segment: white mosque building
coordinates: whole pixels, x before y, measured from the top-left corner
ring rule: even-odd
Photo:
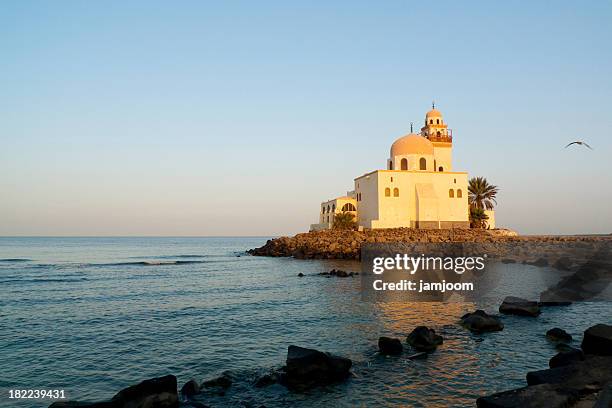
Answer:
[[[469,228],[468,185],[468,172],[453,171],[452,160],[453,137],[452,132],[444,121],[442,114],[432,104],[432,110],[426,113],[425,124],[421,129],[420,134],[411,133],[396,140],[392,145],[385,170],[376,170],[365,174],[354,179],[354,189],[343,196],[322,203],[320,208],[319,223],[311,225],[311,231],[332,228],[336,213],[349,212],[353,214],[360,229],[394,228],[403,227],[431,229]],[[495,228],[493,211],[488,211],[488,228]]]

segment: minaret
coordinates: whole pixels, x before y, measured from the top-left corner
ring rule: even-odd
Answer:
[[[435,102],[432,102],[432,109],[426,113],[425,124],[421,129],[421,135],[431,141],[434,147],[435,171],[439,172],[446,171],[452,171],[452,132],[444,121],[441,112],[435,108]]]

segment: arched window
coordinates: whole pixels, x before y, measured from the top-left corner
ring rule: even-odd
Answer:
[[[346,203],[342,208],[342,212],[349,211],[356,211],[356,207],[351,203]]]
[[[401,170],[408,170],[408,162],[406,158],[402,158],[404,159],[401,159]]]
[[[437,131],[437,136],[439,137],[441,135],[440,131]]]
[[[394,197],[399,197],[399,190],[398,188],[394,188],[393,193]]]
[[[420,158],[420,162],[419,160],[420,166],[420,170],[426,170],[426,159],[424,158]]]
[[[449,189],[449,198],[454,198],[454,191],[453,189]]]
[[[385,188],[385,195],[386,197],[390,197],[391,193],[391,192],[390,188]]]
[[[336,208],[335,204],[333,204],[332,207],[332,212],[334,213]]]
[[[443,172],[443,168],[441,165],[438,169],[439,172]]]
[[[391,161],[389,161],[389,165],[388,166],[389,170],[393,170],[393,162]]]
[[[459,189],[458,188],[456,197],[458,198],[462,198],[462,191],[463,190]]]
[[[440,120],[438,118],[436,121],[436,124],[440,124]]]
[[[430,119],[430,124],[433,124],[433,119]]]
[[[327,209],[327,213],[331,212],[330,211],[330,207],[328,204]]]

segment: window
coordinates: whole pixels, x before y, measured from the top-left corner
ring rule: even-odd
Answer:
[[[441,165],[438,169],[439,172],[443,172],[443,168]]]
[[[389,170],[393,170],[393,162],[391,161],[389,161],[389,165],[388,166]]]
[[[334,205],[336,204],[332,205],[332,212],[335,212],[336,206]]]
[[[437,136],[439,137],[441,135],[440,131],[437,131]]]
[[[391,176],[390,181],[393,182],[393,177],[392,178]]]
[[[454,191],[453,189],[449,189],[449,198],[454,198]]]
[[[399,190],[398,188],[394,188],[393,193],[394,197],[399,197]]]
[[[436,124],[440,124],[440,120],[438,119],[436,119]]]
[[[385,188],[385,197],[390,197],[391,193],[391,192],[390,188]]]
[[[327,213],[331,212],[330,211],[330,207],[328,204],[327,209]]]
[[[420,170],[426,170],[426,160],[425,158],[421,158],[419,162],[420,164]]]
[[[401,170],[408,170],[408,162],[406,158],[403,158],[401,161]]]
[[[342,208],[342,212],[349,211],[356,211],[356,207],[351,203],[346,203]]]
[[[458,188],[456,197],[458,198],[462,198],[462,191],[463,190],[459,189]]]
[[[433,124],[433,119],[430,119],[430,124]]]

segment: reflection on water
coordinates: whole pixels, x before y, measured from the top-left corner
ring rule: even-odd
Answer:
[[[567,330],[578,344],[585,328],[596,323],[612,321],[610,303],[584,303],[548,309],[538,318],[503,317],[506,328],[501,332],[482,335],[470,334],[456,323],[461,314],[479,307],[494,313],[503,297],[510,294],[534,298],[559,273],[550,269],[514,264],[495,266],[496,285],[483,296],[468,302],[417,302],[391,296],[364,302],[361,276],[353,278],[324,277],[317,274],[335,268],[359,272],[359,263],[236,256],[246,249],[260,245],[266,239],[248,238],[1,239],[0,259],[22,259],[0,262],[0,280],[3,290],[0,307],[0,394],[5,395],[8,388],[64,388],[71,399],[103,399],[142,379],[171,373],[178,376],[180,385],[192,377],[201,380],[228,371],[236,380],[225,396],[202,395],[201,401],[211,406],[317,407],[322,406],[472,406],[479,395],[524,386],[526,371],[544,368],[555,351],[543,334],[554,326]],[[312,347],[350,357],[355,363],[355,376],[345,383],[301,394],[291,393],[277,385],[259,389],[251,385],[261,373],[284,364],[288,344]],[[425,360],[410,360],[406,356],[384,357],[377,354],[377,340],[382,334],[403,339],[418,325],[429,325],[444,337],[444,344]],[[11,408],[46,406],[37,401],[6,401]],[[201,256],[202,263],[179,263],[188,257]]]

